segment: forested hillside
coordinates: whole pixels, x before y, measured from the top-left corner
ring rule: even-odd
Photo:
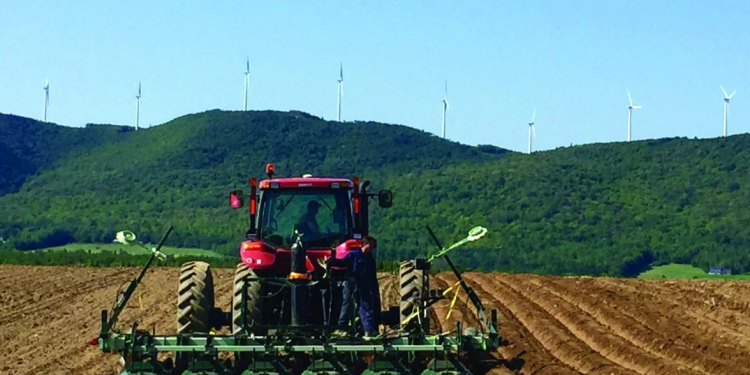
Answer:
[[[0,204],[5,214],[0,219],[0,236],[10,238],[15,248],[26,249],[58,245],[71,241],[97,242],[110,241],[115,230],[128,228],[142,235],[145,241],[159,236],[170,222],[177,228],[170,241],[175,246],[200,247],[228,252],[233,251],[242,235],[246,221],[239,212],[229,210],[225,201],[229,190],[245,187],[250,175],[261,176],[265,162],[274,162],[280,175],[299,175],[306,173],[364,177],[389,171],[397,174],[430,169],[469,160],[477,162],[499,157],[505,150],[485,147],[488,152],[440,139],[433,135],[404,126],[362,122],[352,123],[328,122],[301,112],[231,112],[211,111],[182,117],[157,127],[121,133],[120,127],[110,126],[112,134],[98,146],[84,148],[74,139],[69,141],[71,147],[81,151],[55,159],[53,163],[38,162],[33,153],[21,152],[17,157],[26,156],[41,167],[29,173],[18,191],[0,197]],[[28,145],[42,149],[50,134],[18,131]],[[1,116],[0,127],[11,127],[15,118]],[[41,124],[59,133],[63,127]],[[95,129],[75,129],[84,133]],[[26,120],[34,126],[41,126],[32,120]]]
[[[0,196],[15,191],[23,184],[27,177],[45,169],[51,169],[56,167],[59,160],[66,158],[74,158],[92,148],[107,142],[115,142],[123,137],[115,137],[120,132],[127,132],[133,128],[126,127],[88,125],[85,129],[66,127],[17,116],[0,114],[0,173]]]
[[[407,206],[409,215],[396,209],[386,212],[379,229],[391,237],[395,232],[395,242],[410,250],[427,245],[428,236],[411,237],[427,223],[441,228],[447,237],[460,238],[461,232],[474,224],[489,225],[488,240],[476,243],[476,250],[461,252],[464,262],[478,268],[544,273],[635,275],[653,261],[655,265],[672,262],[691,263],[706,269],[711,265],[730,267],[736,272],[750,270],[750,135],[705,140],[669,139],[613,144],[597,144],[535,153],[531,155],[515,154],[493,161],[470,165],[460,165],[389,180],[390,186],[401,193],[398,202]]]
[[[0,181],[0,236],[11,239],[6,245],[24,249],[74,242],[110,242],[115,230],[127,228],[139,233],[145,241],[159,237],[170,223],[176,226],[170,245],[207,248],[231,254],[244,235],[245,213],[230,210],[225,202],[228,190],[245,187],[249,175],[261,177],[264,163],[275,162],[279,175],[356,175],[373,181],[373,189],[388,188],[394,190],[394,206],[387,210],[373,209],[373,232],[380,240],[379,258],[400,259],[433,250],[424,227],[429,224],[445,242],[462,238],[473,225],[488,226],[489,237],[455,254],[457,263],[470,268],[549,273],[632,275],[650,263],[683,262],[700,266],[723,265],[739,271],[750,270],[750,192],[750,135],[704,140],[670,139],[580,146],[524,155],[489,146],[472,147],[446,141],[428,133],[403,126],[364,122],[332,123],[301,112],[233,112],[211,111],[182,117],[165,124],[135,132],[119,126],[90,126],[84,129],[73,129],[0,114],[0,165],[3,177]]]

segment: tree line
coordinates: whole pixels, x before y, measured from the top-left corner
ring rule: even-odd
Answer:
[[[37,169],[0,186],[0,206],[7,215],[0,216],[0,237],[10,240],[1,247],[27,250],[76,242],[109,242],[118,230],[129,229],[145,241],[156,242],[170,223],[176,228],[168,243],[172,246],[196,247],[234,256],[246,230],[246,213],[228,209],[227,191],[246,188],[248,176],[262,177],[263,163],[274,161],[279,175],[358,176],[372,181],[373,190],[388,188],[394,191],[394,206],[388,210],[372,209],[371,233],[379,238],[378,260],[384,265],[436,251],[425,228],[428,224],[445,245],[464,237],[471,227],[481,225],[490,229],[487,237],[455,252],[453,261],[469,269],[562,274],[633,276],[648,267],[668,263],[689,263],[699,267],[719,266],[750,272],[750,172],[750,136],[746,134],[707,140],[676,138],[567,147],[525,155],[490,146],[469,147],[403,126],[361,122],[335,123],[299,112],[233,112],[211,111],[179,118],[167,124],[137,132],[121,132],[119,127],[99,125],[75,131],[95,131],[85,151],[63,141],[53,155],[33,151],[35,142],[24,143],[24,154],[12,154]],[[8,125],[9,119],[0,115],[0,132],[13,139],[51,139],[50,130],[40,126],[32,135]]]

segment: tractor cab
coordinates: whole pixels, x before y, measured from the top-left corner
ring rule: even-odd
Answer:
[[[302,177],[298,179],[271,180],[262,182],[260,186],[279,186],[275,188],[261,188],[260,210],[257,232],[258,239],[273,247],[289,249],[294,244],[297,234],[308,249],[319,248],[328,249],[353,236],[353,219],[350,194],[351,194],[351,181],[339,181],[331,182],[327,179],[315,179]],[[344,187],[331,188],[331,184]],[[299,185],[305,185],[302,189]]]
[[[265,274],[279,276],[289,274],[291,267],[291,250],[297,241],[304,247],[307,272],[322,272],[318,260],[332,255],[332,249],[336,258],[343,258],[349,251],[360,248],[359,238],[369,233],[369,198],[376,198],[381,207],[391,207],[393,194],[388,190],[383,190],[376,194],[367,193],[369,181],[359,182],[357,178],[348,179],[310,176],[275,178],[273,166],[269,164],[265,169],[269,178],[258,182],[254,177],[249,180],[249,222],[246,239],[240,246],[240,258],[248,267]],[[241,190],[230,192],[230,206],[236,209],[244,206],[244,196]]]

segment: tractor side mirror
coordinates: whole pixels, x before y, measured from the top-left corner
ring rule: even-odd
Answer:
[[[234,209],[238,209],[243,207],[243,191],[241,190],[234,190],[236,191],[231,191],[229,195],[229,203],[231,208]]]
[[[383,208],[390,208],[392,205],[393,198],[393,194],[391,190],[380,190],[378,194],[378,202],[380,207]]]

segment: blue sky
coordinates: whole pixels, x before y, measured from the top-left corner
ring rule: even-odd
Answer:
[[[328,119],[335,119],[339,63],[344,63],[343,119],[403,124],[440,135],[444,80],[448,79],[449,101],[447,139],[467,144],[490,144],[525,152],[528,120],[537,108],[535,149],[544,150],[572,144],[625,141],[627,132],[627,88],[643,109],[633,112],[633,140],[677,136],[707,138],[721,135],[723,103],[719,85],[737,93],[730,103],[729,134],[750,133],[750,1],[331,1],[224,1],[209,5],[196,1],[16,1],[3,3],[0,18],[0,112],[42,119],[45,78],[50,80],[49,122],[78,127],[89,123],[134,124],[137,83],[142,81],[141,126],[157,125],[186,114],[213,109],[242,110],[245,62],[249,55],[251,70],[249,109],[300,110]]]

